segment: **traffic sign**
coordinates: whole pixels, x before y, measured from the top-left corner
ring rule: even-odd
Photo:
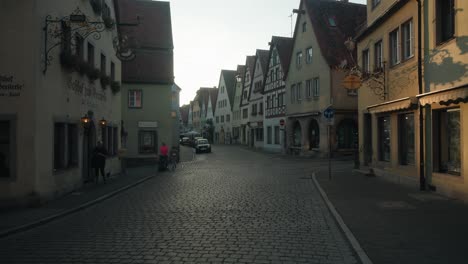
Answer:
[[[282,118],[279,122],[280,126],[284,126],[285,122],[284,118],[283,120]]]
[[[324,117],[328,119],[332,119],[334,117],[335,111],[331,106],[327,108],[326,108],[323,113]]]

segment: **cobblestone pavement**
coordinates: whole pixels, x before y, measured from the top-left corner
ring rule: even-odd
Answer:
[[[175,173],[164,172],[140,185],[92,207],[43,226],[21,233],[0,240],[0,263],[6,263],[358,263],[355,255],[330,214],[309,176],[314,167],[311,162],[286,160],[277,155],[270,155],[254,152],[237,147],[214,146],[212,154],[199,154],[191,161],[179,164]]]

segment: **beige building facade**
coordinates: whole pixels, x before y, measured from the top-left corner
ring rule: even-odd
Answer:
[[[90,163],[91,153],[97,141],[103,141],[109,153],[106,170],[112,174],[120,172],[120,163],[117,156],[120,145],[121,97],[119,92],[121,65],[112,41],[118,37],[116,28],[113,1],[105,1],[98,7],[91,5],[90,1],[71,1],[45,0],[43,1],[1,1],[0,6],[0,19],[2,30],[7,37],[2,40],[0,54],[0,204],[4,206],[26,205],[50,199],[76,189],[94,178]],[[79,25],[92,22],[99,22],[95,28],[84,28]],[[86,116],[86,123],[82,122]]]
[[[319,157],[327,156],[329,152],[329,142],[334,153],[349,153],[355,149],[357,130],[356,114],[357,104],[357,94],[347,91],[342,84],[345,73],[338,67],[351,64],[354,59],[353,54],[347,51],[344,43],[348,37],[352,37],[355,33],[356,28],[365,21],[365,6],[346,2],[302,0],[298,12],[294,34],[294,41],[289,69],[286,81],[286,89],[285,96],[287,121],[286,126],[286,149],[287,153]],[[323,111],[329,107],[335,108],[335,116],[331,128],[329,122],[323,118]],[[341,31],[340,35],[333,34],[336,31]],[[327,135],[330,128],[330,137]]]
[[[362,164],[371,166],[376,174],[394,178],[400,181],[407,180],[418,183],[420,175],[420,144],[419,115],[417,97],[419,91],[418,74],[418,53],[416,47],[419,47],[418,41],[418,7],[416,1],[400,1],[382,0],[378,5],[368,10],[368,23],[366,28],[358,37],[357,51],[360,58],[359,63],[362,74],[363,84],[359,91],[359,128],[360,156]],[[393,6],[390,10],[384,7],[388,6]],[[368,1],[368,5],[373,5],[372,1]]]

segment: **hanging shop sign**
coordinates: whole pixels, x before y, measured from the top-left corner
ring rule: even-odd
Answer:
[[[361,78],[358,76],[354,74],[349,74],[351,75],[347,75],[343,80],[342,84],[346,89],[351,90],[356,90],[360,88],[362,83]]]

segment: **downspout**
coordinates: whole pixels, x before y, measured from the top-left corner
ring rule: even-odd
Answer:
[[[420,154],[419,157],[419,164],[420,162],[419,170],[420,190],[426,190],[426,184],[424,160],[424,132],[423,130],[424,126],[423,117],[424,119],[423,110],[423,106],[419,105],[419,150]],[[422,66],[422,51],[421,47],[422,39],[422,24],[421,11],[422,13],[421,2],[423,0],[417,0],[417,4],[418,8],[417,9],[418,14],[417,18],[418,22],[418,82],[419,94],[423,94]]]

